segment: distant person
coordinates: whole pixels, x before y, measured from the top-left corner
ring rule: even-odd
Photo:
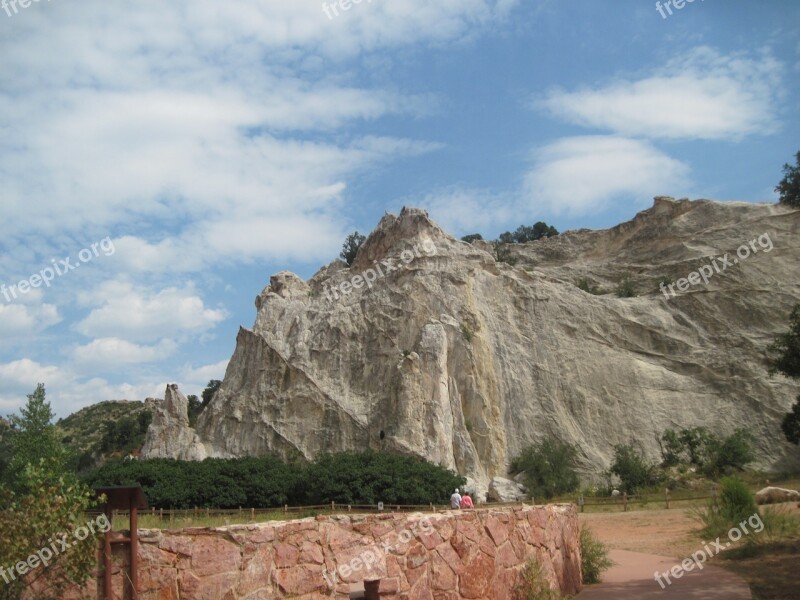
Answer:
[[[450,501],[451,509],[459,509],[461,506],[461,502],[462,498],[459,493],[459,489],[457,487],[454,492],[451,496]]]
[[[465,491],[460,503],[460,509],[473,509],[474,505],[468,491]]]

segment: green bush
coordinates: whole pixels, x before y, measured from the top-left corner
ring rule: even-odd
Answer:
[[[784,177],[779,183],[774,190],[780,194],[780,202],[796,208],[800,208],[800,150],[796,155],[796,167],[786,163],[783,168]]]
[[[342,504],[372,504],[382,501],[389,504],[422,504],[446,502],[453,488],[465,485],[465,479],[437,466],[412,457],[384,453],[365,452],[324,455],[311,464],[298,463],[288,464],[270,456],[233,459],[210,459],[200,462],[161,459],[110,462],[84,478],[90,486],[141,485],[150,505],[156,508],[191,508],[197,506],[212,508],[236,508],[240,506],[255,508],[268,508],[289,505],[314,505],[335,502]]]
[[[597,286],[592,285],[586,277],[583,277],[576,282],[577,287],[583,291],[590,294],[594,295],[598,295],[602,294],[602,290]]]
[[[747,486],[742,480],[730,477],[722,479],[720,487],[719,507],[720,515],[729,523],[733,526],[737,524],[758,512],[757,506],[753,495]]]
[[[609,471],[620,479],[620,490],[633,495],[638,489],[658,484],[661,479],[655,465],[648,463],[640,453],[632,445],[615,445],[614,450],[614,460]]]
[[[590,529],[585,524],[581,526],[580,535],[581,557],[583,584],[590,584],[599,583],[601,580],[600,574],[615,564],[608,557],[609,550],[606,546],[594,537]]]
[[[704,537],[720,537],[727,534],[729,530],[758,512],[754,498],[748,487],[742,480],[735,478],[723,478],[720,484],[719,497],[717,501],[712,500],[705,509],[693,511],[693,517],[704,525],[702,532]]]
[[[524,473],[525,483],[531,495],[536,499],[541,498],[547,500],[559,495],[575,491],[579,485],[579,479],[577,473],[577,450],[574,446],[551,437],[543,440],[524,449],[519,456],[513,459],[511,465],[512,471]]]
[[[753,443],[753,435],[745,429],[737,429],[734,433],[713,446],[709,463],[705,470],[707,474],[712,475],[723,474],[743,470],[746,465],[754,460]]]
[[[622,298],[628,298],[635,297],[637,293],[636,287],[633,281],[630,277],[626,277],[619,283],[616,292],[617,297]]]
[[[468,243],[471,243],[475,241],[479,241],[483,240],[482,234],[476,233],[475,234],[471,234],[463,236],[460,240]]]
[[[520,573],[520,580],[516,587],[514,596],[515,600],[562,600],[562,596],[558,591],[551,588],[549,583],[544,576],[541,566],[533,559],[529,559]]]

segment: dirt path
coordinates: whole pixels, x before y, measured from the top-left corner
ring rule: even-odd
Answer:
[[[602,584],[587,587],[577,596],[577,600],[638,600],[680,598],[704,600],[751,600],[750,588],[742,578],[720,568],[706,565],[700,570],[693,565],[691,571],[679,570],[680,578],[669,574],[671,569],[679,567],[681,559],[702,548],[702,544],[692,532],[699,527],[690,517],[687,509],[581,514],[581,520],[589,526],[600,540],[612,549],[609,557],[617,564],[604,574]],[[666,577],[662,576],[660,585],[656,580],[655,573],[668,573]]]

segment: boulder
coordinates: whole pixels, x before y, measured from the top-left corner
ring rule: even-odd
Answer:
[[[512,480],[500,477],[494,477],[491,481],[487,496],[488,502],[513,502],[525,500],[527,496],[521,485]]]
[[[764,488],[757,492],[755,496],[758,505],[788,502],[800,500],[800,492],[793,490],[770,486]]]

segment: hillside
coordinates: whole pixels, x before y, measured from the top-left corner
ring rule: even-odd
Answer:
[[[508,262],[498,262],[491,246],[484,242],[464,243],[443,232],[422,210],[405,209],[397,216],[387,214],[364,243],[351,268],[337,259],[306,281],[289,272],[277,273],[256,300],[257,316],[252,330],[242,328],[221,389],[191,429],[185,416],[185,398],[175,389],[155,416],[143,454],[191,459],[276,453],[311,457],[326,451],[372,448],[416,454],[468,476],[480,490],[496,475],[505,475],[511,459],[527,444],[551,433],[579,447],[585,473],[597,473],[609,466],[614,444],[637,442],[651,459],[659,458],[658,436],[665,428],[705,426],[725,435],[742,426],[755,433],[759,468],[784,469],[797,467],[797,451],[782,438],[778,424],[797,392],[789,381],[768,375],[763,354],[769,342],[786,327],[791,308],[800,298],[798,277],[800,212],[780,205],[656,199],[654,206],[612,229],[571,231],[531,243],[508,246]],[[622,284],[633,297],[619,297],[616,292]]]
[[[151,419],[155,403],[152,399],[145,402],[121,400],[119,401],[104,401],[84,408],[58,421],[56,426],[60,436],[65,445],[76,457],[80,468],[101,464],[110,456],[123,456],[129,453],[136,454],[143,444],[147,427]]]

